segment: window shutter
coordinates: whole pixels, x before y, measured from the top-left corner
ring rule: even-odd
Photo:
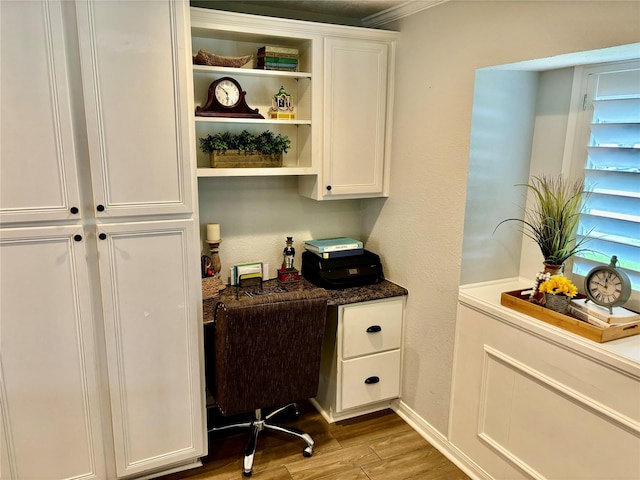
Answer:
[[[578,230],[579,237],[592,237],[585,245],[588,250],[577,255],[573,264],[573,272],[584,276],[595,265],[608,264],[611,256],[617,255],[620,265],[630,277],[635,290],[640,289],[640,65],[635,68],[621,68],[604,71],[589,73],[585,98],[585,122],[589,121],[590,135],[584,172],[586,186],[592,193],[585,203]]]

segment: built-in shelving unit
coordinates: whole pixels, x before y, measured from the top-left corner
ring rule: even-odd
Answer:
[[[275,45],[296,48],[299,53],[298,63],[300,71],[292,72],[256,69],[251,63],[239,68],[193,65],[193,79],[194,107],[205,105],[209,87],[213,81],[225,76],[231,77],[238,81],[245,92],[247,104],[253,109],[257,109],[266,119],[223,118],[194,116],[198,177],[239,176],[312,175],[318,173],[319,166],[314,165],[314,149],[320,142],[313,116],[312,90],[318,87],[313,85],[314,36],[287,32],[274,19],[243,16],[192,8],[192,51],[194,55],[201,49],[224,56],[256,55],[259,48],[266,45]],[[199,139],[208,135],[226,131],[239,134],[243,129],[255,134],[267,130],[288,136],[291,141],[291,149],[284,155],[282,168],[211,168],[208,154],[203,153],[199,147]],[[268,114],[274,96],[282,87],[293,96],[296,118],[289,120],[268,119]]]

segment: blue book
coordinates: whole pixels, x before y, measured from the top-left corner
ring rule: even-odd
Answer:
[[[311,253],[312,253],[320,258],[325,259],[329,259],[342,258],[352,256],[358,256],[364,254],[364,249],[357,249],[341,250],[330,252],[323,252],[321,253],[306,249]]]
[[[305,249],[309,250],[315,253],[322,253],[346,250],[361,249],[363,248],[363,242],[347,237],[335,237],[331,238],[312,240],[307,240],[304,245]]]

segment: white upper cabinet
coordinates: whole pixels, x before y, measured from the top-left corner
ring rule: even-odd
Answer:
[[[191,147],[188,72],[186,64],[190,57],[190,42],[187,31],[188,2],[165,0],[161,1],[94,2],[77,1],[77,19],[93,192],[98,218],[135,215],[189,213],[193,211],[193,180],[190,165]]]
[[[383,196],[388,194],[388,156],[389,136],[387,111],[391,109],[388,86],[390,47],[388,43],[348,38],[325,38],[324,63],[324,144],[322,178],[323,198],[333,198]]]
[[[61,3],[40,1],[26,2],[2,2],[0,4],[0,37],[2,48],[1,90],[2,98],[0,133],[2,140],[0,144],[0,219],[1,223],[77,219],[80,207],[69,90],[69,84]]]
[[[377,197],[388,195],[394,61],[396,32],[263,17],[196,8],[191,8],[192,55],[200,49],[223,56],[256,55],[259,47],[269,45],[295,48],[299,51],[298,72],[254,69],[250,63],[242,68],[193,66],[194,105],[205,105],[209,84],[222,77],[230,76],[240,82],[250,106],[259,109],[266,117],[273,97],[282,85],[293,97],[297,115],[295,120],[194,117],[196,138],[192,141],[197,149],[198,176],[298,175],[300,194],[317,200]],[[279,168],[210,168],[208,156],[199,151],[199,138],[226,131],[236,133],[244,129],[254,133],[268,129],[290,136],[292,146]]]

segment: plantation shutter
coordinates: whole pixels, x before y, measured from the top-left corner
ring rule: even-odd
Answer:
[[[611,256],[617,255],[620,265],[630,277],[635,290],[640,289],[640,66],[637,61],[633,66],[620,67],[611,70],[588,73],[587,88],[584,97],[585,120],[589,120],[589,138],[584,169],[585,184],[592,192],[584,206],[578,229],[579,236],[592,238],[584,245],[589,250],[578,254],[574,260],[573,273],[584,275],[597,264],[608,264]]]

